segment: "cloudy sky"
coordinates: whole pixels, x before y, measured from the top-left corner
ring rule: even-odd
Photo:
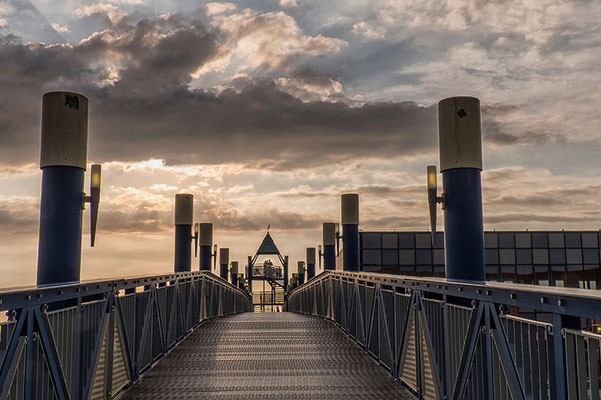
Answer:
[[[39,157],[41,96],[49,90],[80,91],[90,98],[89,162],[103,163],[103,183],[97,247],[89,249],[88,213],[85,218],[82,278],[169,272],[173,264],[173,199],[176,192],[189,192],[195,195],[195,221],[214,222],[216,243],[231,248],[231,259],[243,261],[255,251],[269,223],[276,242],[293,263],[304,258],[304,247],[319,245],[322,221],[339,219],[339,193],[358,192],[361,196],[361,225],[364,230],[426,230],[428,226],[424,173],[426,165],[437,162],[436,101],[453,95],[471,95],[481,98],[484,142],[484,212],[486,229],[601,229],[601,2],[594,0],[427,0],[319,1],[287,0],[212,2],[161,0],[0,0],[0,267],[4,286],[35,283],[40,185]]]

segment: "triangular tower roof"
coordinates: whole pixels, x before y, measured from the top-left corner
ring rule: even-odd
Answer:
[[[269,232],[268,231],[262,242],[259,248],[256,253],[256,255],[280,255],[280,252],[275,243]]]

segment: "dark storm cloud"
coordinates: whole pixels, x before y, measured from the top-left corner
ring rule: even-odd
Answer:
[[[109,29],[94,34],[76,46],[60,45],[22,44],[16,37],[6,36],[0,42],[0,63],[4,69],[0,81],[0,91],[11,94],[0,99],[0,137],[2,141],[0,156],[7,163],[35,162],[38,157],[41,94],[50,90],[70,90],[82,92],[90,98],[90,158],[96,161],[162,158],[171,163],[209,163],[240,162],[261,168],[288,169],[343,162],[359,157],[393,157],[433,150],[436,142],[435,111],[434,106],[424,107],[411,102],[384,102],[353,106],[350,101],[303,101],[283,90],[272,78],[243,78],[233,82],[233,88],[218,93],[189,87],[192,72],[215,56],[218,44],[215,35],[204,28],[200,22],[182,23],[177,16],[142,21],[122,32]],[[297,68],[291,76],[302,84],[329,85],[333,79],[310,68]]]

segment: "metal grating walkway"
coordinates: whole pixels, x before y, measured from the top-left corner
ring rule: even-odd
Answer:
[[[122,399],[190,399],[195,398],[226,399],[352,399],[413,398],[362,350],[330,322],[314,317],[291,313],[247,313],[210,321],[201,326],[125,394]]]

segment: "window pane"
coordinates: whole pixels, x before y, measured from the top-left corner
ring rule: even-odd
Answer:
[[[382,248],[389,249],[396,249],[398,246],[398,242],[397,235],[393,233],[385,233],[387,234],[382,234]]]
[[[533,249],[533,260],[534,264],[549,264],[549,260],[548,251],[547,249]]]
[[[434,264],[437,265],[444,265],[444,250],[442,249],[434,249]]]
[[[435,266],[433,267],[434,273],[433,271],[433,276],[438,277],[444,278],[446,276],[445,269],[444,267],[439,266]]]
[[[548,248],[547,233],[543,233],[539,232],[537,233],[532,233],[532,247],[535,248]]]
[[[436,248],[440,248],[440,249],[444,248],[444,233],[442,232],[437,232],[436,235]]]
[[[595,248],[598,246],[597,239],[597,233],[592,233],[588,232],[590,233],[582,233],[582,247],[589,248]]]
[[[598,264],[599,262],[599,253],[597,249],[596,249],[587,248],[583,249],[583,260],[585,264]]]
[[[367,233],[363,233],[362,236],[362,241],[363,241],[362,245],[364,249],[377,249],[381,247],[380,243],[380,239],[381,235],[379,234]]]
[[[538,284],[543,284],[543,281],[545,286],[548,286],[549,278],[549,267],[547,266],[536,266],[534,267],[536,276],[535,277]]]
[[[414,244],[414,235],[409,233],[400,233],[398,234],[399,244],[399,248],[404,249],[412,249],[415,247]]]
[[[515,264],[515,250],[513,249],[501,249],[500,251],[499,249],[500,264]]]
[[[551,249],[549,250],[550,254],[550,263],[553,264],[565,264],[565,253],[563,249]]]
[[[529,248],[531,247],[530,234],[531,233],[517,233],[515,234],[516,248]]]
[[[399,274],[399,271],[398,266],[384,266],[381,271],[382,273],[395,274]]]
[[[398,263],[398,251],[396,250],[384,250],[382,251],[383,257],[383,264],[386,265],[397,265]]]
[[[566,247],[571,248],[580,248],[581,246],[581,240],[580,233],[578,232],[566,232],[565,235],[565,239]]]
[[[549,233],[549,247],[552,248],[563,248],[564,246],[564,240],[563,233],[553,232],[555,233]]]
[[[399,264],[404,265],[411,265],[415,264],[415,250],[399,250]]]
[[[498,281],[499,279],[499,269],[498,265],[486,265],[486,280],[489,281]]]
[[[532,257],[531,250],[529,249],[517,249],[516,252],[516,256],[517,264],[531,264],[532,262]]]
[[[420,276],[425,276],[429,277],[432,276],[432,266],[430,265],[417,265],[416,267],[417,275]]]
[[[499,247],[502,248],[514,248],[515,246],[514,241],[514,237],[513,233],[499,233]]]
[[[484,236],[485,248],[498,248],[497,235],[496,233],[485,233]]]
[[[363,270],[365,272],[382,272],[382,267],[378,265],[374,265],[372,266],[368,265],[364,265]]]
[[[531,265],[518,265],[517,268],[517,281],[518,283],[529,284],[533,284],[534,282],[534,277],[533,270]]]
[[[416,248],[431,248],[431,235],[429,234],[420,233],[416,234]]]
[[[432,265],[431,251],[429,250],[416,250],[416,264],[424,265],[428,264]]]
[[[415,267],[413,266],[402,266],[400,267],[401,275],[411,275],[411,276],[415,275]]]
[[[498,250],[496,249],[485,249],[485,263],[488,264],[497,264],[499,263]]]
[[[507,282],[514,282],[515,280],[515,266],[501,266],[501,280]]]
[[[551,268],[552,280],[555,284],[557,286],[564,286],[565,278],[565,265],[561,266],[557,265],[559,266],[552,266]]]
[[[566,250],[567,262],[569,264],[582,264],[582,256],[581,249],[568,249]]]
[[[381,265],[381,251],[379,250],[363,250],[363,264],[366,265]]]

